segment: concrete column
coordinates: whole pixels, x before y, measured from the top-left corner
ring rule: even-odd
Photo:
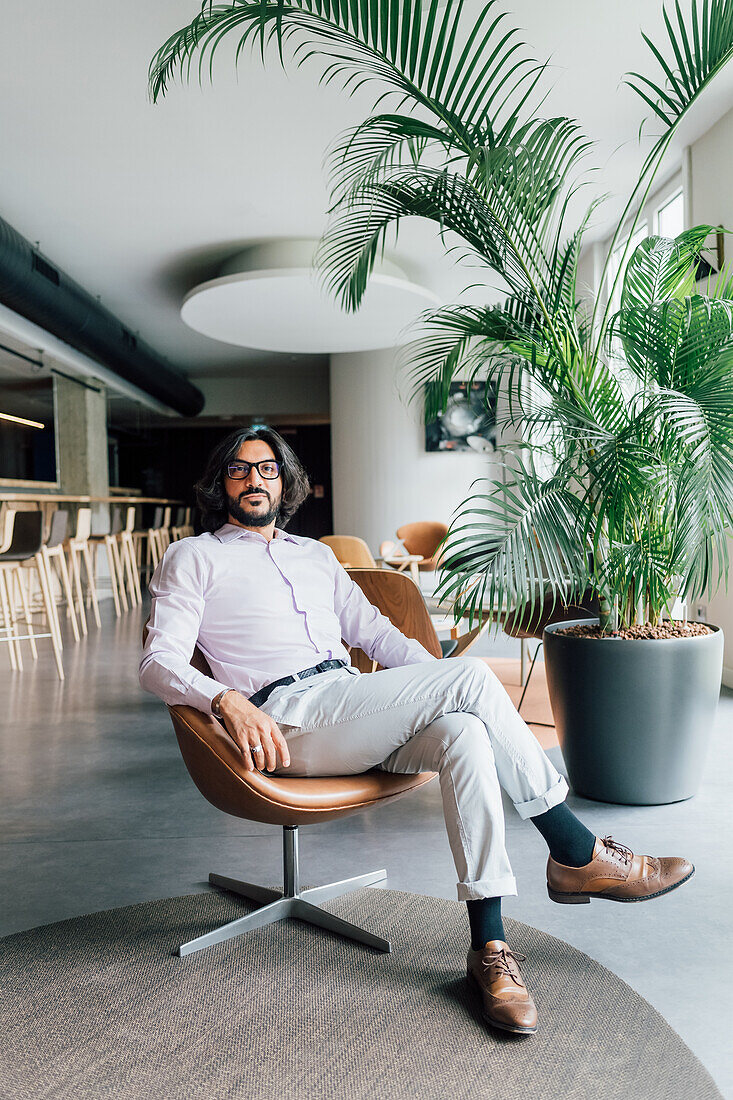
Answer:
[[[100,383],[95,389],[55,375],[55,424],[58,478],[62,493],[96,496],[107,496],[109,492],[106,390]],[[93,530],[101,532],[107,529],[109,511],[107,505],[92,505]]]
[[[342,354],[331,356],[330,383],[334,532],[362,537],[376,556],[381,541],[395,538],[395,529],[405,523],[427,519],[449,523],[453,512],[471,492],[472,481],[490,475],[493,463],[492,457],[475,453],[426,452],[423,405],[417,398],[408,408],[410,381],[403,376],[397,377],[395,349],[372,352]]]

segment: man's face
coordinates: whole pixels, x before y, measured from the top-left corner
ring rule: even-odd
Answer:
[[[227,498],[229,517],[244,527],[267,527],[276,520],[282,496],[282,480],[280,475],[275,479],[266,479],[260,476],[259,471],[253,466],[244,479],[231,479],[225,470],[224,487]],[[233,462],[244,462],[253,463],[276,460],[274,453],[268,444],[261,440],[248,440],[241,445]]]

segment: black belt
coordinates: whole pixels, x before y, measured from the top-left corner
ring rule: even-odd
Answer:
[[[279,679],[259,689],[249,700],[254,706],[261,706],[276,688],[291,684],[297,681],[330,670],[347,666],[347,662],[343,660],[326,660],[317,665],[294,674]]]

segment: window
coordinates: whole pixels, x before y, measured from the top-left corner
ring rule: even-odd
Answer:
[[[674,238],[684,231],[684,194],[678,176],[645,204],[633,235],[629,238],[628,233],[617,245],[611,254],[607,270],[606,293],[610,293],[615,281],[616,283],[611,300],[611,312],[615,313],[620,307],[624,271],[616,281],[622,263],[626,246],[630,243],[626,257],[626,263],[638,245],[651,234],[655,235]]]
[[[622,265],[621,275],[614,289],[611,304],[611,312],[614,313],[620,308],[623,280],[626,264],[639,244],[649,236],[648,225],[644,222],[636,228],[630,239],[626,237],[612,252],[608,272],[608,286],[610,290]]]
[[[683,193],[680,189],[662,204],[655,212],[655,233],[663,237],[674,238],[680,235],[684,229],[684,202]]]

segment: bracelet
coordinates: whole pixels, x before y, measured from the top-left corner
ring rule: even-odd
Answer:
[[[221,703],[226,694],[235,689],[227,688],[221,692],[212,700],[211,707],[211,711],[214,716],[221,719]]]

